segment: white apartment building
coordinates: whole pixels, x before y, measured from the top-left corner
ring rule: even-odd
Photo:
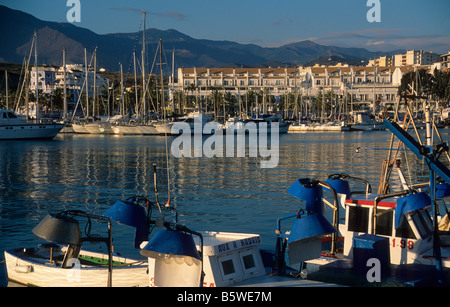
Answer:
[[[52,67],[37,67],[37,71],[35,66],[31,68],[30,83],[30,91],[35,91],[37,86],[39,90],[44,93],[48,93],[53,91],[55,82],[56,73],[56,69]]]
[[[436,62],[440,61],[440,56],[437,54],[432,52],[428,52],[421,50],[410,50],[403,54],[399,54],[391,56],[384,56],[371,60],[369,60],[369,64],[366,66],[378,66],[383,67],[391,66],[398,67],[402,66],[419,65],[431,65]]]
[[[339,65],[334,67],[322,67],[318,66],[310,67],[284,68],[178,68],[178,82],[173,85],[173,91],[182,91],[188,95],[196,95],[207,96],[211,94],[213,90],[223,90],[238,96],[244,95],[249,89],[256,92],[262,90],[278,98],[283,95],[290,93],[297,93],[308,96],[315,96],[322,92],[332,91],[337,95],[352,94],[359,102],[373,103],[374,93],[384,102],[395,102],[397,95],[397,88],[400,83],[402,71],[395,74],[396,67],[352,67]],[[188,92],[191,84],[196,85],[196,93]]]
[[[426,52],[422,50],[410,50],[403,54],[399,54],[394,56],[394,63],[393,61],[394,66],[399,66],[420,65],[431,65],[436,62],[440,61],[440,57],[438,54],[431,52]]]
[[[442,55],[441,56],[441,62],[442,64],[441,69],[446,70],[450,69],[450,51],[447,52],[449,53]]]
[[[44,93],[49,93],[58,88],[62,88],[64,85],[64,67],[57,68],[44,66],[37,68],[38,82],[38,89]],[[83,86],[86,76],[84,65],[76,64],[66,64],[66,86],[68,90],[79,90],[83,89],[83,93],[86,93],[86,85]],[[94,72],[91,67],[88,72],[88,80],[87,84],[89,97],[92,97],[94,90]],[[108,79],[101,77],[97,72],[95,85],[96,85],[97,92],[107,86]],[[31,67],[30,87],[30,91],[36,91],[36,67]]]
[[[94,93],[94,71],[92,67],[89,67],[87,78],[87,84],[88,85],[84,84],[86,77],[86,73],[85,66],[80,64],[66,64],[66,88],[69,90],[75,90],[82,91],[83,94],[86,93],[86,87],[87,85],[88,93],[89,97],[92,97]],[[56,72],[54,84],[55,84],[55,88],[63,88],[64,84],[64,68],[62,65]],[[97,72],[95,75],[95,85],[98,95],[98,92],[107,87],[108,79],[101,77]]]

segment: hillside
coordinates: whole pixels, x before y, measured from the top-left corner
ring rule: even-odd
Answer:
[[[40,20],[29,14],[8,8],[0,5],[0,28],[9,30],[0,32],[0,40],[5,43],[0,44],[0,62],[15,63],[22,63],[25,56],[28,56],[33,35],[36,29],[38,36],[38,48],[39,62],[51,65],[62,65],[62,48],[66,49],[68,63],[84,63],[84,48],[87,49],[89,58],[97,45],[97,59],[98,66],[114,71],[119,71],[119,63],[123,64],[125,72],[131,67],[132,54],[137,40],[137,51],[142,48],[140,33],[122,33],[102,35],[97,34],[87,29],[81,28],[69,23],[59,23]],[[164,31],[156,29],[147,29],[146,34],[149,53],[148,57],[151,62],[158,43],[162,38],[166,55],[171,63],[171,51],[175,50],[175,67],[242,67],[289,66],[303,64],[313,61],[321,57],[338,57],[342,63],[366,60],[386,53],[371,52],[362,48],[344,48],[333,46],[323,46],[310,41],[304,41],[275,48],[266,48],[251,44],[241,44],[230,41],[217,41],[193,38],[173,29]]]

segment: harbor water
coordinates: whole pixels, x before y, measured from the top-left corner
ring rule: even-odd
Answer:
[[[44,241],[33,234],[32,229],[50,212],[73,209],[101,215],[118,200],[122,200],[134,195],[146,195],[150,200],[155,201],[155,193],[153,163],[157,166],[157,183],[159,203],[166,204],[169,189],[171,203],[179,213],[179,222],[194,230],[202,230],[256,233],[261,235],[263,249],[275,249],[276,219],[303,208],[303,203],[289,194],[286,190],[299,178],[309,177],[325,181],[329,174],[342,172],[369,180],[375,192],[378,186],[382,162],[387,156],[391,133],[387,131],[368,132],[325,132],[284,134],[279,136],[279,160],[276,168],[261,168],[261,157],[248,157],[248,147],[246,157],[174,157],[171,153],[171,143],[177,137],[168,137],[168,150],[166,155],[166,139],[162,136],[104,136],[61,134],[51,141],[0,141],[0,262],[0,286],[7,286],[3,250],[21,247],[34,247]],[[114,250],[126,256],[141,257],[138,251],[134,249],[134,230],[129,227],[113,223]],[[414,177],[427,177],[426,166],[418,164],[410,174]],[[403,165],[417,163],[413,155],[402,159]],[[440,132],[445,139],[449,134],[445,130]]]

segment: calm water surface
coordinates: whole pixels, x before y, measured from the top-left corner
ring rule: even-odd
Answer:
[[[273,249],[275,244],[276,219],[301,208],[303,203],[288,194],[287,189],[299,178],[306,177],[325,180],[330,173],[343,172],[367,179],[377,190],[382,160],[386,159],[390,133],[384,132],[330,132],[281,135],[279,143],[280,155],[278,168],[260,169],[260,158],[249,157],[197,158],[175,158],[170,155],[170,145],[173,137],[169,138],[169,180],[171,203],[178,209],[180,222],[195,230],[227,231],[257,233],[262,236],[262,248]],[[51,141],[0,141],[0,261],[4,260],[3,250],[20,247],[33,247],[42,241],[30,232],[48,212],[76,209],[100,215],[118,200],[125,199],[136,194],[147,195],[151,200],[155,200],[153,163],[157,163],[157,178],[160,204],[166,202],[168,188],[165,139],[161,136],[94,136],[60,135]],[[133,249],[134,229],[113,223],[114,249],[124,255],[140,257],[139,252]],[[7,284],[5,268],[3,262],[0,266],[0,287]],[[413,176],[421,176],[425,167],[420,166],[413,171]],[[408,162],[413,162],[415,158],[409,155]],[[361,148],[359,153],[355,152],[357,147]],[[444,132],[443,137],[449,136]]]

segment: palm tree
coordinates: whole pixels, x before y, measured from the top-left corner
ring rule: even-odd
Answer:
[[[192,96],[194,93],[195,92],[197,92],[198,88],[195,84],[191,83],[190,83],[186,89],[187,92],[191,92]],[[196,107],[198,107],[198,97],[196,94]]]
[[[219,110],[219,105],[222,105],[223,97],[222,91],[217,90],[219,89],[215,89],[211,92],[210,96],[210,100],[212,100],[214,107],[214,114],[215,118],[218,118]]]

